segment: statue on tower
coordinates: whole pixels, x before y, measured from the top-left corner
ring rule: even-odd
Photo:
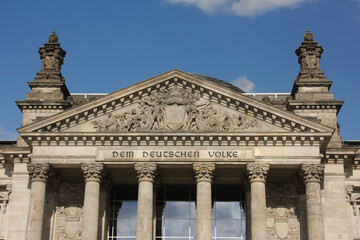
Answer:
[[[42,66],[41,70],[38,74],[37,78],[40,79],[61,79],[62,81],[61,73],[60,73],[64,58],[66,54],[66,52],[60,47],[60,43],[58,41],[58,37],[55,33],[54,29],[51,34],[50,36],[49,34],[49,41],[43,45],[45,45],[44,47],[40,47],[39,50],[40,58],[42,62]]]
[[[317,45],[317,42],[313,40],[313,35],[308,28],[306,33],[304,35],[304,40],[299,48],[295,52],[298,57],[298,61],[300,65],[300,72],[297,80],[306,80],[304,79],[313,80],[319,79],[323,80],[325,79],[324,72],[320,70],[320,64],[319,66],[321,55],[323,51],[322,46]]]

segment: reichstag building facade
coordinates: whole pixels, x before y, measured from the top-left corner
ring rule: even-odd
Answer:
[[[49,41],[40,47],[41,69],[29,84],[31,91],[24,100],[16,102],[23,117],[17,141],[0,141],[0,239],[15,240],[222,240],[341,240],[360,239],[359,217],[360,197],[360,172],[357,166],[360,159],[360,142],[341,140],[337,119],[343,101],[336,100],[329,90],[332,83],[325,76],[319,65],[323,49],[313,38],[313,34],[308,30],[296,53],[301,67],[290,94],[250,94],[224,81],[198,74],[188,73],[175,69],[109,94],[69,94],[61,69],[66,53],[61,47],[54,31],[49,37]]]

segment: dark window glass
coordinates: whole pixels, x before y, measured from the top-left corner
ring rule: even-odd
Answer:
[[[121,239],[122,240],[132,240],[136,239],[136,233],[137,211],[137,185],[115,185],[112,192],[111,203],[111,207],[109,233],[109,240]]]
[[[173,239],[180,240],[187,240],[191,239],[194,240],[196,236],[196,221],[195,219],[196,215],[195,204],[195,189],[193,185],[162,185],[157,193],[156,214],[157,219],[156,232],[156,239],[169,240]]]
[[[213,218],[212,225],[213,239],[220,240],[245,240],[246,235],[245,220],[245,213],[244,204],[241,192],[241,185],[214,185],[212,191],[213,199],[212,220]]]

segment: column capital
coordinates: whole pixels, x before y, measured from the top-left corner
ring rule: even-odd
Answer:
[[[81,169],[84,174],[84,176],[85,182],[90,181],[94,181],[101,182],[103,176],[104,164],[98,163],[82,163],[81,165]]]
[[[31,181],[33,182],[37,181],[46,182],[49,175],[51,175],[51,167],[49,163],[29,163],[27,166],[27,170],[28,170]]]
[[[250,183],[255,182],[266,182],[268,172],[270,168],[270,164],[266,163],[249,163],[247,164],[246,165],[247,175],[248,175]]]
[[[302,164],[301,167],[301,175],[303,178],[305,183],[312,182],[320,182],[323,176],[323,173],[325,168],[324,164]]]
[[[213,182],[212,181],[214,176],[215,168],[215,164],[213,163],[194,163],[193,166],[196,182],[203,181]]]
[[[134,166],[134,168],[137,174],[138,181],[149,181],[154,182],[155,178],[157,174],[157,164],[153,163],[135,163]]]

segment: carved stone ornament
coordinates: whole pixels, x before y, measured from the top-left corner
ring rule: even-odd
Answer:
[[[95,163],[84,163],[82,164],[81,165],[81,169],[84,174],[84,177],[85,181],[101,181],[103,174],[104,166],[103,164]]]
[[[302,170],[301,174],[304,179],[305,183],[310,182],[320,182],[323,176],[323,174],[325,167],[323,164],[302,164],[301,166],[301,170]]]
[[[267,201],[266,199],[267,209],[267,216],[268,236],[269,240],[300,240],[300,226],[297,208],[298,204],[298,197],[295,185],[290,183],[288,184],[282,185],[278,183],[276,184],[269,183],[266,187],[267,192],[266,193]]]
[[[134,166],[134,168],[137,174],[138,181],[149,181],[154,182],[155,178],[157,174],[157,165],[154,163],[135,163]]]
[[[46,183],[49,174],[50,172],[50,164],[46,163],[29,163],[27,166],[27,170],[28,170],[31,181],[45,181]]]
[[[215,164],[211,163],[194,163],[193,166],[193,168],[195,176],[196,181],[209,181],[211,182],[214,176],[215,168]]]
[[[49,42],[44,45],[46,46],[39,49],[40,57],[42,61],[42,67],[41,71],[49,71],[58,72],[61,70],[61,66],[63,63],[64,58],[66,53],[63,49],[58,46],[60,45],[58,42],[58,37],[55,33],[54,29],[52,33],[49,37]]]
[[[154,93],[140,100],[137,107],[129,111],[119,114],[108,114],[106,119],[98,120],[92,122],[98,132],[122,132],[145,131],[143,132],[164,131],[221,132],[235,132],[242,131],[249,128],[255,128],[259,125],[257,120],[248,118],[246,115],[237,113],[221,113],[215,104],[197,94],[185,89],[174,87],[170,89],[164,89]]]
[[[56,211],[55,215],[56,219],[55,224],[55,240],[81,240],[82,231],[83,211],[83,205],[84,185],[82,182],[81,184],[75,183],[62,183],[59,188],[57,195],[56,204]]]
[[[353,185],[346,185],[345,188],[345,196],[347,201],[351,201],[351,196],[353,192],[354,188]]]
[[[260,181],[262,182],[266,182],[268,172],[270,168],[270,165],[266,163],[251,163],[246,165],[247,174],[250,182]]]
[[[325,79],[324,72],[320,70],[320,66],[319,65],[323,49],[321,46],[317,45],[317,42],[313,40],[313,35],[308,28],[304,36],[304,40],[301,46],[297,49],[295,53],[297,54],[301,70],[299,74],[298,79],[315,79],[313,78],[321,79]]]

